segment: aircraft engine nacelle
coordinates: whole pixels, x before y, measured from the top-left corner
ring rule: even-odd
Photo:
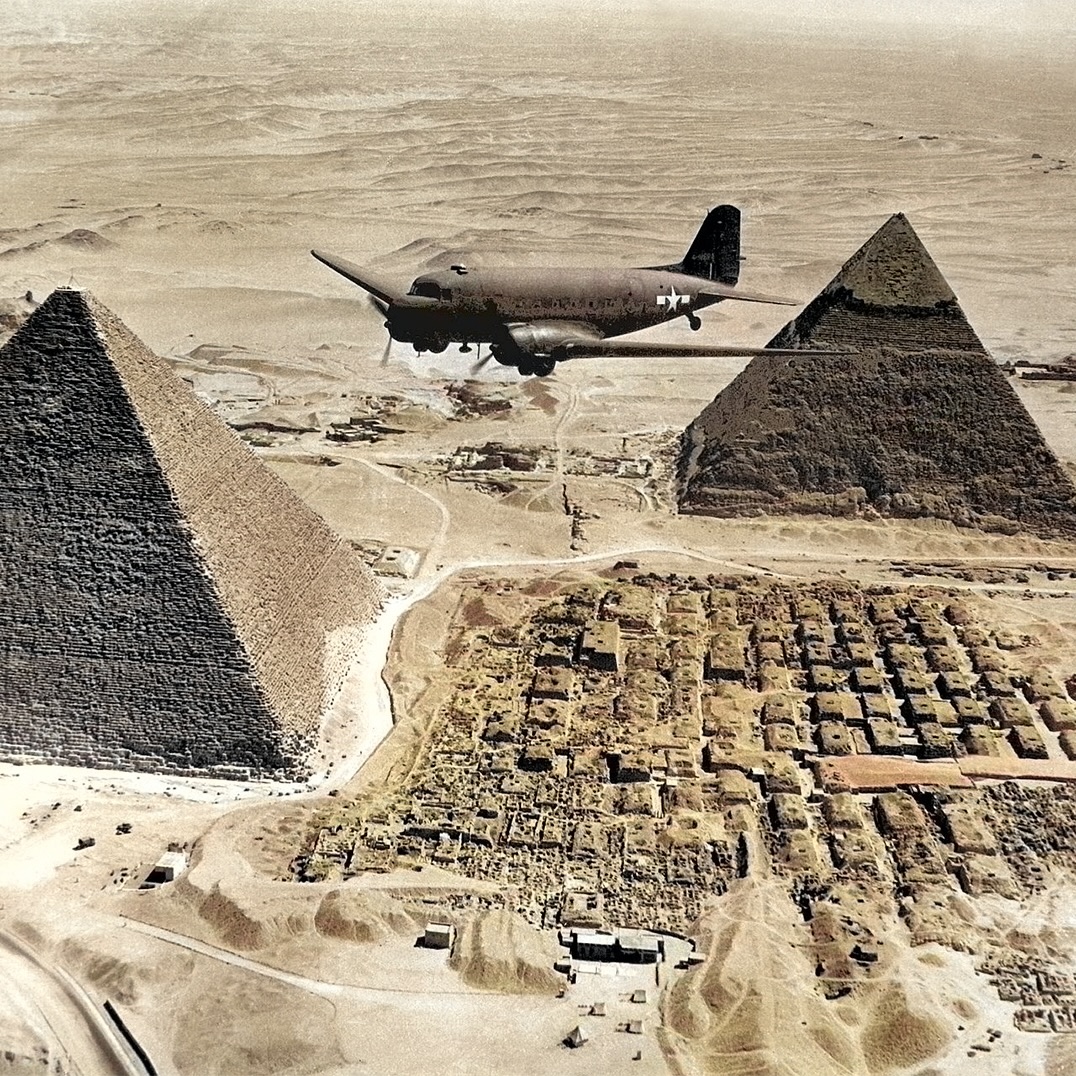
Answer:
[[[548,324],[510,325],[508,332],[513,345],[525,356],[549,356],[556,348],[564,343],[567,335],[562,327]]]

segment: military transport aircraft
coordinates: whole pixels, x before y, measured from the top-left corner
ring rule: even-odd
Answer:
[[[720,205],[710,211],[682,261],[673,264],[633,269],[519,268],[470,268],[460,265],[418,276],[405,295],[375,274],[333,255],[314,250],[312,256],[368,292],[371,303],[384,317],[390,340],[412,343],[416,351],[443,352],[451,342],[459,342],[466,353],[473,344],[489,343],[491,358],[526,375],[549,375],[559,361],[590,356],[699,356],[703,357],[802,354],[798,352],[732,346],[669,344],[611,339],[685,316],[694,331],[702,326],[696,311],[728,299],[796,306],[798,301],[736,289],[740,265],[740,210],[732,205]]]

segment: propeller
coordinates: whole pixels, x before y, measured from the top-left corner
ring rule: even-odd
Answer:
[[[367,298],[370,304],[381,317],[387,319],[389,309],[388,305],[374,295],[367,293]],[[389,331],[384,351],[379,364],[382,367],[387,366],[389,361],[392,342],[392,335]],[[386,319],[385,327],[388,329],[388,324]]]
[[[483,359],[481,353],[481,343],[477,343],[478,357],[475,363],[470,367],[470,376],[474,377],[483,370],[494,356],[491,349]]]

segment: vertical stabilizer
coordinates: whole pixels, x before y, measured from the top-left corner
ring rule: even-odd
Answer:
[[[680,266],[683,272],[734,287],[738,281],[740,264],[740,237],[741,215],[737,207],[728,204],[715,207],[708,214]]]

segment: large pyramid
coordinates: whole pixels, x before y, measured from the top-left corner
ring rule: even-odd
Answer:
[[[299,775],[323,714],[342,677],[355,632],[378,615],[381,589],[364,565],[189,389],[116,318],[87,294],[55,291],[0,351],[0,558],[0,757],[185,773]]]
[[[1006,533],[1024,530],[1043,536],[1076,536],[1076,490],[1005,377],[969,325],[954,294],[905,217],[897,213],[875,233],[810,304],[769,343],[773,347],[805,349],[804,359],[758,357],[706,407],[684,434],[679,463],[679,507],[682,512],[722,516],[816,512],[842,515],[927,516]],[[834,347],[852,354],[811,358],[808,351]]]

